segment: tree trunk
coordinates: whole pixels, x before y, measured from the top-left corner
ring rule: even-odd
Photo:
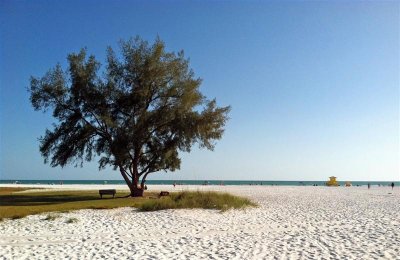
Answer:
[[[133,197],[142,197],[143,195],[143,188],[139,188],[138,185],[138,177],[137,173],[134,175],[132,181],[130,181],[125,171],[121,165],[120,168],[120,172],[124,179],[126,183],[130,190],[130,196]]]
[[[143,187],[138,187],[139,182],[139,178],[136,172],[133,177],[132,187],[130,187],[131,195],[131,197],[142,197],[144,192],[144,191]]]
[[[144,190],[140,188],[136,188],[136,190],[134,187],[133,192],[131,189],[131,197],[142,197],[144,193]]]

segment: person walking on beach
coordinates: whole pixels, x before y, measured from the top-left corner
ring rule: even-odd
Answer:
[[[394,182],[391,183],[392,191],[394,187]]]
[[[368,183],[368,189],[370,189],[370,183]]]

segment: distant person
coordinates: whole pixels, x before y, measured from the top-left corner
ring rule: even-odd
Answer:
[[[394,183],[393,181],[391,184],[392,190],[393,190],[395,184]]]
[[[174,182],[173,185],[174,189],[176,185],[176,182]]]
[[[368,183],[368,189],[370,189],[370,183]]]

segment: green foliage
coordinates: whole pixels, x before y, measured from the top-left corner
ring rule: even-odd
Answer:
[[[127,207],[135,206],[145,200],[147,198],[130,198],[100,199],[98,191],[87,191],[83,190],[77,191],[51,191],[31,192],[27,191],[23,193],[13,193],[12,190],[5,191],[4,188],[0,188],[0,218],[12,218],[16,219],[29,215],[53,212],[65,212],[73,210],[86,209],[108,208]],[[124,196],[128,195],[127,191],[117,191],[117,196]],[[153,196],[156,194],[148,193],[148,194]]]
[[[83,190],[77,191],[51,191],[12,193],[12,190],[7,190],[0,187],[0,219],[10,218],[17,219],[30,215],[52,212],[67,212],[72,210],[87,209],[109,209],[121,207],[134,207],[145,211],[152,210],[158,210],[170,208],[200,208],[225,210],[231,208],[241,208],[247,206],[252,206],[256,205],[247,199],[234,196],[225,193],[205,192],[195,192],[173,193],[168,197],[157,198],[157,193],[146,192],[146,196],[137,198],[125,197],[127,191],[117,191],[118,195],[124,197],[112,199],[100,199],[98,191],[87,191]],[[53,220],[54,214],[47,214],[46,220]]]
[[[119,57],[111,48],[108,48],[106,66],[102,67],[92,54],[87,58],[86,49],[68,56],[69,68],[64,71],[59,64],[40,78],[31,77],[30,99],[35,110],[52,111],[54,118],[59,122],[50,130],[46,130],[45,135],[40,138],[40,150],[46,162],[50,161],[51,166],[64,166],[70,163],[81,166],[85,160],[89,161],[98,156],[100,169],[110,165],[119,170],[131,188],[128,176],[134,181],[140,177],[144,180],[148,173],[164,170],[174,171],[180,167],[179,151],[190,152],[191,147],[197,142],[198,146],[213,150],[215,140],[221,139],[230,107],[218,107],[215,100],[207,100],[199,90],[201,79],[194,76],[194,72],[189,68],[189,60],[185,59],[183,51],[176,53],[166,51],[164,43],[158,38],[153,45],[137,37],[128,41],[121,41]]]
[[[209,192],[180,192],[178,193],[173,193],[169,196],[158,199],[149,200],[140,205],[139,209],[143,211],[152,211],[168,209],[196,208],[211,209],[218,209],[222,211],[232,208],[238,209],[239,208],[243,208],[249,206],[257,206],[249,200],[245,198],[238,197],[227,193]]]

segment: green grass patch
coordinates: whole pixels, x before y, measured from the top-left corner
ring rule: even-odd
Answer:
[[[228,193],[210,192],[187,192],[171,193],[170,196],[163,197],[159,199],[148,200],[138,206],[141,211],[152,211],[168,209],[189,209],[193,208],[214,209],[224,211],[232,208],[236,209],[240,209],[246,207],[253,206],[257,206],[248,199],[232,195]]]
[[[68,212],[73,210],[86,209],[109,209],[121,207],[134,207],[144,211],[150,211],[166,209],[185,208],[200,208],[225,210],[231,208],[241,208],[255,205],[247,199],[234,196],[226,193],[206,192],[190,192],[172,193],[167,197],[158,198],[158,193],[152,192],[146,192],[144,197],[134,198],[129,197],[123,198],[129,193],[126,191],[117,191],[117,198],[108,197],[101,199],[97,190],[81,191],[40,191],[19,193],[20,189],[0,188],[0,219],[7,219],[5,218],[18,219],[30,215],[51,212]],[[51,213],[45,220],[53,220]]]
[[[97,190],[81,191],[40,191],[19,193],[14,191],[21,191],[19,188],[18,190],[7,188],[8,189],[0,188],[0,219],[5,218],[18,219],[30,215],[51,212],[68,212],[73,210],[86,209],[108,209],[122,207],[134,207],[147,199],[147,197],[139,198],[120,198],[129,194],[127,191],[117,191],[117,197],[113,199],[112,197],[103,197],[101,200]],[[156,196],[156,194],[148,192],[145,196]]]
[[[10,194],[15,192],[26,191],[24,190],[28,190],[31,188],[21,188],[7,187],[3,187],[1,188],[0,189],[0,195]]]

